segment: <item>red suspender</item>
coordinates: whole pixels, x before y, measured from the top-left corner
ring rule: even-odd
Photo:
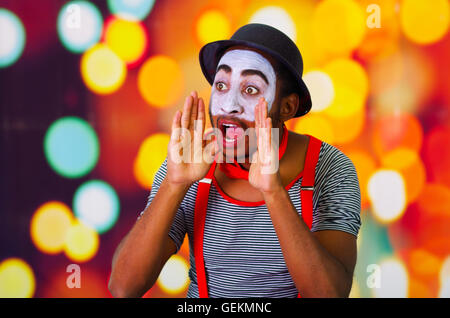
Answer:
[[[203,240],[209,192],[216,165],[215,160],[205,178],[199,181],[196,200],[194,216],[194,254],[199,295],[200,298],[208,298],[208,292],[203,251]],[[309,135],[309,142],[304,167],[300,194],[302,207],[302,218],[310,230],[312,225],[313,205],[313,195],[315,176],[315,168],[318,160],[322,142],[314,137]]]
[[[199,294],[199,298],[208,298],[207,282],[204,262],[203,249],[203,240],[205,223],[209,192],[216,165],[216,161],[214,161],[205,178],[199,180],[194,214],[194,254],[196,271]]]
[[[302,210],[302,216],[304,221],[310,230],[312,226],[313,202],[313,195],[315,179],[315,168],[317,164],[320,152],[322,142],[313,136],[309,136],[309,142],[303,172],[300,194],[301,198]]]

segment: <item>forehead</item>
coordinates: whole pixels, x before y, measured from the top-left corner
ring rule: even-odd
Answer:
[[[257,69],[262,67],[265,68],[270,68],[274,71],[273,59],[266,53],[256,49],[243,46],[234,46],[229,48],[228,48],[222,56],[217,66],[219,67],[222,64],[226,64],[232,67],[238,67],[253,68]]]
[[[261,50],[255,48],[249,47],[242,45],[237,45],[229,47],[225,51],[225,53],[229,51],[236,50],[243,50],[252,51],[257,53],[264,57],[265,59],[269,61],[272,66],[274,65],[275,61],[273,57],[267,53]]]

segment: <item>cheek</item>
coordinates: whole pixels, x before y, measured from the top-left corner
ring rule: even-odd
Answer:
[[[270,84],[267,90],[264,95],[264,97],[268,103],[268,110],[269,112],[272,107],[272,105],[275,99],[275,93],[276,89],[274,84]]]
[[[213,89],[211,96],[210,103],[210,107],[212,115],[216,115],[219,112],[221,103],[223,100],[222,96],[219,96]]]

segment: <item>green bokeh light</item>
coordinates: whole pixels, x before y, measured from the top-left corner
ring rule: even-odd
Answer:
[[[80,118],[76,117],[65,117],[57,120],[51,124],[44,138],[44,153],[49,164],[54,171],[64,177],[71,178],[76,178],[81,177],[89,173],[97,163],[99,155],[99,144],[97,136],[93,128],[87,122]]]

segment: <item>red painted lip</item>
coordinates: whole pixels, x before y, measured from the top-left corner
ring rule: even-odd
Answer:
[[[244,128],[240,121],[231,119],[229,119],[222,118],[218,120],[218,126],[220,127],[224,124],[231,124],[235,125],[244,129]]]

